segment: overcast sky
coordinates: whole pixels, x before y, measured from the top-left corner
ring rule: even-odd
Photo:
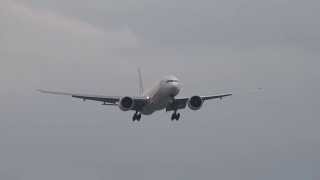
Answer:
[[[313,0],[197,0],[106,0],[0,0],[0,179],[13,180],[49,180],[64,179],[79,180],[126,179],[139,180],[143,179],[168,180],[184,179],[255,180],[316,180],[320,178],[320,95],[320,61],[320,2]],[[151,116],[144,116],[141,123],[130,122],[133,112],[121,113],[118,108],[106,107],[94,102],[85,102],[67,97],[50,96],[38,93],[36,89],[44,89],[107,95],[134,95],[138,94],[137,66],[142,68],[146,87],[165,76],[173,73],[183,82],[184,88],[180,96],[209,95],[232,89],[235,95],[222,101],[207,102],[200,111],[183,110],[180,122],[170,122],[171,113],[159,112]],[[260,86],[264,91],[255,92]]]

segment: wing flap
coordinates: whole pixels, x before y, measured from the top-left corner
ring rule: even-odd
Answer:
[[[104,102],[115,104],[120,100],[120,97],[110,97],[100,96],[84,95],[72,95],[72,97],[77,98],[79,98],[85,100],[90,100]]]

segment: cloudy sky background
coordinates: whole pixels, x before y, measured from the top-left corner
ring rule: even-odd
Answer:
[[[319,57],[320,31],[320,3],[312,0],[272,0],[268,1],[252,0],[207,1],[171,0],[142,0],[136,1],[120,0],[67,0],[63,1],[45,0],[0,0],[0,7],[0,174],[0,178],[9,180],[72,179],[82,180],[91,179],[204,179],[283,180],[320,179],[320,157],[320,111]],[[82,102],[76,99],[39,94],[35,88],[110,95],[134,95],[138,92],[136,67],[142,67],[146,86],[150,86],[164,75],[176,74],[185,85],[181,96],[218,93],[231,88],[235,95],[222,101],[208,102],[199,112],[183,111],[182,121],[170,123],[170,114],[162,112],[143,118],[141,123],[131,123],[132,113],[120,113],[118,109],[106,107],[94,102]],[[264,91],[254,92],[257,87],[262,87]]]

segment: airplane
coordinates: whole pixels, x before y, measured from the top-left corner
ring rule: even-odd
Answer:
[[[144,91],[142,77],[140,69],[138,69],[139,79],[139,96],[114,96],[92,95],[81,94],[52,91],[42,90],[38,90],[39,92],[44,93],[59,95],[64,95],[82,99],[83,101],[87,100],[98,101],[103,103],[102,105],[118,106],[120,110],[125,111],[135,111],[131,121],[140,121],[143,114],[144,115],[150,115],[157,111],[164,110],[168,112],[172,111],[171,121],[178,121],[180,118],[180,113],[177,114],[178,110],[184,109],[188,106],[190,109],[195,111],[200,109],[205,101],[215,99],[220,99],[233,95],[230,93],[222,94],[210,96],[201,96],[195,95],[190,97],[182,98],[176,98],[182,88],[182,86],[178,78],[172,75],[165,77],[154,86],[150,89],[148,91]]]

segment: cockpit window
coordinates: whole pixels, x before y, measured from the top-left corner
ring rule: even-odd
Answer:
[[[169,83],[174,82],[178,82],[178,80],[168,80],[165,82]]]

